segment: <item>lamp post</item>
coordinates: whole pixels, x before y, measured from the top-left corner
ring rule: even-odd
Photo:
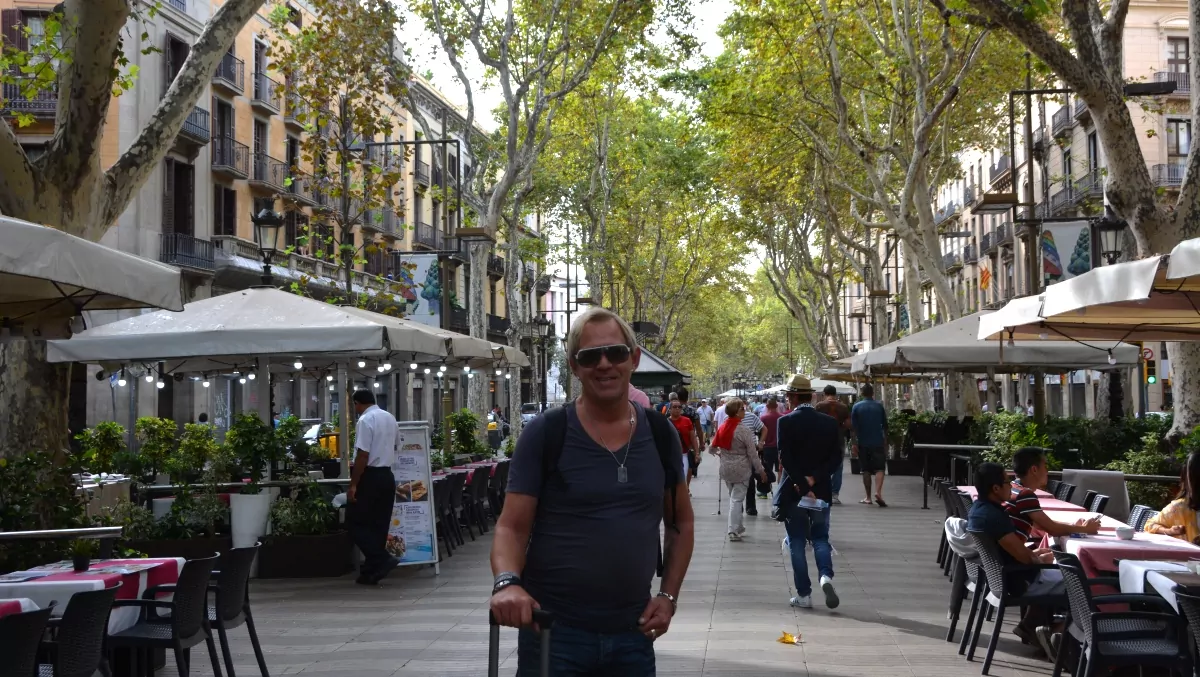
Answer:
[[[1097,220],[1095,225],[1098,232],[1100,245],[1100,252],[1108,265],[1115,264],[1122,254],[1122,241],[1127,225],[1126,221],[1117,217],[1110,207],[1105,206],[1106,215]]]
[[[271,271],[272,258],[281,250],[285,248],[280,238],[283,233],[284,218],[281,214],[265,208],[257,214],[252,214],[251,220],[254,228],[255,240],[263,260],[263,273],[261,279],[263,285],[271,285],[273,281],[273,275]]]
[[[534,322],[539,345],[539,377],[540,381],[539,394],[540,411],[546,411],[547,401],[548,369],[549,365],[548,354],[548,348],[552,339],[551,333],[553,326],[553,321],[543,316],[538,316]]]

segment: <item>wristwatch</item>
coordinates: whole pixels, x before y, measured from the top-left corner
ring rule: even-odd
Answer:
[[[673,595],[669,593],[664,591],[659,591],[656,596],[667,598],[671,602],[672,606],[672,617],[677,611],[677,598]]]
[[[520,586],[523,583],[517,573],[511,572],[502,572],[495,577],[493,589],[492,593],[493,595],[507,587],[514,585]]]

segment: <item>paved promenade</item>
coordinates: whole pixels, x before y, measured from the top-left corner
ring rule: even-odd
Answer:
[[[760,517],[747,519],[746,540],[732,544],[725,539],[725,515],[716,516],[715,462],[708,461],[692,486],[697,517],[697,546],[671,631],[657,642],[658,674],[727,677],[969,676],[979,674],[980,661],[969,665],[944,638],[950,584],[934,561],[943,509],[931,499],[932,510],[921,511],[919,478],[888,478],[889,509],[857,504],[858,478],[847,476],[843,493],[847,504],[835,507],[831,519],[837,586],[842,602],[836,612],[823,608],[819,593],[813,610],[791,609],[791,566],[781,552],[782,525],[767,518],[766,501],[760,501]],[[456,551],[435,577],[431,568],[398,570],[375,589],[355,585],[351,579],[254,582],[252,605],[272,674],[316,673],[360,677],[427,677],[486,674],[488,628],[486,604],[492,581],[487,558],[490,534]],[[1050,667],[1006,630],[992,675],[1050,675]],[[232,630],[237,675],[251,677],[259,673],[244,629]],[[515,631],[504,630],[501,651],[506,676],[515,670]],[[783,631],[801,634],[803,645],[783,645],[775,641]],[[195,652],[192,666],[202,674],[211,674],[204,651]]]

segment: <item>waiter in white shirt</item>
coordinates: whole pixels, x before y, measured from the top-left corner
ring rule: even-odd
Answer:
[[[347,497],[350,504],[348,515],[352,537],[365,559],[356,582],[365,585],[375,585],[399,564],[399,560],[388,554],[385,548],[395,497],[395,482],[392,470],[398,437],[397,421],[390,413],[376,406],[374,394],[368,390],[356,390],[351,398],[358,417],[355,441],[356,454]]]

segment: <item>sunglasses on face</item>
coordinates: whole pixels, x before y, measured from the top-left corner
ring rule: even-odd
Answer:
[[[610,364],[616,365],[627,361],[631,355],[631,350],[629,346],[622,344],[615,344],[582,349],[575,353],[575,362],[580,366],[590,368],[598,365],[602,357],[606,357]]]

